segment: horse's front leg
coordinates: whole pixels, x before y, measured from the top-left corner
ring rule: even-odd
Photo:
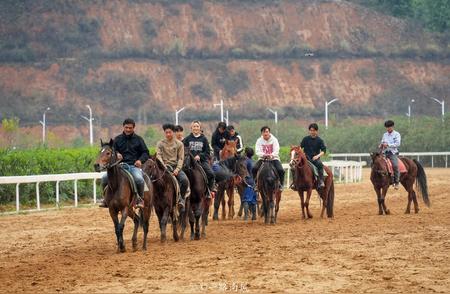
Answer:
[[[200,226],[201,208],[201,204],[198,204],[195,210],[195,234],[194,239],[196,240],[200,240]]]
[[[304,195],[304,191],[299,189],[298,192],[300,198],[301,204],[301,210],[303,219],[306,219],[305,210],[305,204]]]
[[[245,188],[242,188],[242,184],[240,184],[237,189],[238,189],[238,193],[240,198],[240,205],[238,213],[238,217],[242,217],[243,209],[244,208],[243,205],[243,189]]]
[[[119,222],[118,231],[119,235],[118,236],[118,240],[119,248],[120,252],[124,252],[126,251],[125,247],[125,243],[123,238],[123,234],[125,222],[127,218],[127,214],[128,208],[126,208],[122,210],[121,215],[120,224]]]
[[[233,219],[235,214],[234,207],[234,187],[232,186],[227,189],[228,203],[229,210],[228,217],[229,219]]]
[[[206,238],[206,226],[207,224],[209,211],[208,211],[207,207],[202,207],[202,227],[201,236],[202,238]]]
[[[320,217],[323,218],[325,210],[326,210],[327,204],[327,193],[326,188],[325,188],[321,190],[320,195],[319,193],[321,200],[322,198],[322,205]]]
[[[306,213],[308,218],[313,218],[312,214],[310,212],[309,207],[309,203],[311,196],[312,192],[312,188],[308,188],[307,193],[307,195],[305,203]]]
[[[117,241],[117,252],[120,252],[120,226],[118,217],[118,213],[116,212],[110,207],[109,210],[110,215],[112,220],[113,220],[115,231],[115,233]]]
[[[143,229],[144,233],[143,240],[143,245],[142,249],[145,250],[147,250],[147,237],[149,229],[149,222],[151,214],[151,206],[145,208],[143,212],[142,210],[143,216]]]
[[[167,239],[166,231],[167,227],[168,218],[169,214],[169,207],[167,207],[165,208],[160,221],[161,238],[161,242],[165,242]]]
[[[277,216],[279,209],[279,205],[281,198],[281,193],[282,193],[281,191],[277,191],[276,194],[276,200],[275,215],[275,224],[277,220]]]
[[[381,195],[381,201],[382,207],[384,211],[385,214],[388,215],[390,214],[390,210],[387,207],[385,203],[385,199],[389,186],[387,185],[382,188]]]
[[[136,251],[137,249],[137,235],[139,227],[140,217],[140,216],[134,213],[133,214],[129,213],[131,214],[129,215],[133,215],[134,229],[133,228],[132,243],[133,251]],[[138,212],[141,214],[144,212],[141,210]]]

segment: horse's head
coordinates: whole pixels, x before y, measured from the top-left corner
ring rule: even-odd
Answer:
[[[291,153],[290,164],[292,167],[296,167],[294,166],[302,167],[307,161],[306,156],[301,147],[299,146],[291,146],[290,155]]]
[[[142,169],[144,172],[152,178],[157,177],[160,173],[161,169],[163,172],[165,169],[164,165],[157,159],[156,155],[150,155],[149,159],[143,164]]]
[[[370,154],[372,161],[371,165],[372,169],[375,173],[380,175],[382,176],[389,175],[389,173],[387,165],[384,157],[381,153],[377,152],[372,152]]]
[[[95,172],[99,172],[112,167],[119,163],[121,161],[117,159],[117,154],[115,150],[114,149],[114,143],[113,139],[109,139],[111,140],[105,144],[101,139],[101,150],[100,150],[94,165]]]
[[[237,142],[235,141],[229,141],[227,139],[223,148],[220,152],[220,160],[224,160],[231,157],[231,156],[235,156],[237,153],[237,146],[236,148]]]

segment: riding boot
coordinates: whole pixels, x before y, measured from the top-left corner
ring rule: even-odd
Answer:
[[[325,187],[324,180],[323,170],[319,170],[318,172],[319,174],[319,182],[318,186],[320,190],[321,189]]]
[[[144,203],[143,197],[144,191],[144,183],[141,185],[136,185],[138,190],[136,194],[135,208],[144,208],[145,204]]]
[[[100,204],[99,203],[99,207],[103,208],[107,208],[108,207],[106,202],[105,195],[106,189],[107,185],[103,185],[102,183],[102,187],[103,195],[104,195],[102,200]]]
[[[255,220],[256,220],[256,204],[254,203],[252,204],[250,204],[250,208],[252,215],[252,221]]]
[[[244,208],[244,221],[247,221],[248,220],[249,208],[249,204],[248,202],[244,202],[243,204]]]
[[[215,180],[212,180],[208,188],[209,189],[209,193],[207,193],[206,198],[211,199],[211,198],[215,198],[215,195],[217,191],[217,186],[216,188]]]

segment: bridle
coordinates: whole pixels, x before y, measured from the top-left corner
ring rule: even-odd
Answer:
[[[117,153],[114,148],[108,145],[107,145],[108,147],[102,149],[100,152],[101,153],[105,152],[108,148],[111,152],[111,156],[108,163],[105,165],[100,165],[100,169],[102,170],[109,169],[119,164],[120,164],[121,160],[118,160],[117,157]]]

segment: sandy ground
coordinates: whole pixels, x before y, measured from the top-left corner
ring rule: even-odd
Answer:
[[[117,254],[112,222],[106,210],[98,208],[82,208],[0,217],[0,292],[106,292],[110,293],[137,292],[316,292],[450,292],[450,169],[427,169],[432,207],[426,208],[420,198],[420,214],[405,215],[406,195],[404,189],[388,192],[387,204],[393,214],[380,217],[366,169],[363,183],[336,186],[335,219],[319,219],[319,202],[316,196],[312,200],[313,219],[305,221],[300,218],[300,206],[297,194],[291,191],[284,191],[277,225],[264,225],[261,219],[254,223],[246,223],[238,219],[215,222],[211,220],[207,230],[207,238],[199,241],[183,241],[176,243],[170,238],[165,244],[160,244],[155,214],[152,215],[148,252],[131,252],[132,221],[128,220],[125,235],[128,252]]]

